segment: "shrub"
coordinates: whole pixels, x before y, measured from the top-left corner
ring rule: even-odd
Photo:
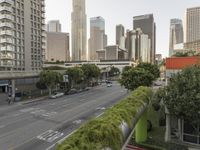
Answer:
[[[112,149],[113,150],[117,150],[121,149],[123,142],[124,138],[122,132],[120,128],[121,123],[124,121],[128,123],[131,127],[131,123],[135,116],[138,109],[144,105],[145,103],[149,103],[149,99],[150,101],[152,96],[152,91],[150,88],[144,87],[139,87],[138,89],[131,93],[131,95],[120,102],[113,107],[109,109],[99,118],[94,119],[88,122],[78,129],[78,131],[76,132],[63,142],[62,144],[58,145],[57,150],[93,150],[93,149],[97,150],[101,150],[108,147]]]

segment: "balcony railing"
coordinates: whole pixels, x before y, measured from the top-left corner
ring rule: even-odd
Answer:
[[[5,23],[0,23],[0,27],[3,27],[14,28],[14,26],[12,22],[3,22]]]
[[[13,21],[14,21],[14,17],[13,16],[8,14],[3,14],[5,15],[0,15],[0,20],[3,19],[7,19]]]
[[[0,3],[7,3],[11,5],[13,5],[13,0],[0,0]]]
[[[2,6],[4,7],[0,7],[0,11],[5,11],[12,12],[12,8],[7,6]]]
[[[3,30],[5,31],[0,31],[0,35],[8,35],[13,36],[14,35],[13,31],[9,30]]]
[[[12,54],[0,54],[0,59],[3,60],[13,60],[14,58]]]
[[[0,39],[0,43],[8,43],[13,44],[14,43],[12,39],[11,38],[3,39],[4,38]]]
[[[1,46],[0,51],[7,51],[14,52],[14,48],[11,46],[4,46],[6,47],[2,47]]]

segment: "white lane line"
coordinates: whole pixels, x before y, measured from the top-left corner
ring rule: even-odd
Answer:
[[[95,117],[98,118],[104,114],[104,112],[102,113]]]

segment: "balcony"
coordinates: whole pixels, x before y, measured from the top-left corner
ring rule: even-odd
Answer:
[[[14,44],[13,39],[9,38],[2,38],[1,40],[0,38],[0,43],[5,43]]]
[[[41,10],[44,14],[45,12],[45,7],[42,7]]]
[[[3,60],[13,60],[14,59],[13,55],[8,53],[9,54],[0,54],[0,59]]]
[[[14,28],[14,27],[13,23],[9,22],[3,22],[5,23],[0,23],[0,28],[3,27]]]
[[[0,67],[12,68],[13,66],[13,62],[11,61],[3,60],[5,61],[2,60],[0,64]]]
[[[5,31],[0,31],[0,37],[2,35],[6,35],[13,36],[14,35],[13,31],[9,30],[3,30]]]
[[[0,15],[0,20],[5,19],[9,20],[14,21],[14,20],[13,16],[12,16],[8,14],[2,14],[4,15]]]
[[[5,46],[0,48],[0,52],[6,51],[9,52],[14,52],[14,48],[11,46]]]
[[[12,13],[12,8],[7,6],[3,6],[1,7],[0,8],[0,12],[3,11],[7,11],[11,13]]]
[[[0,0],[0,3],[7,3],[11,5],[13,5],[13,0]]]
[[[45,15],[46,14],[42,13],[42,18],[45,19]]]
[[[43,8],[45,5],[45,4],[44,0],[41,0],[41,4]]]

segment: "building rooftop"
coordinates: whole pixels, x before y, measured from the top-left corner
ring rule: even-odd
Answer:
[[[196,64],[200,64],[200,57],[198,56],[193,56],[191,57],[171,57],[166,59],[166,69],[171,70],[180,70],[191,66]]]

